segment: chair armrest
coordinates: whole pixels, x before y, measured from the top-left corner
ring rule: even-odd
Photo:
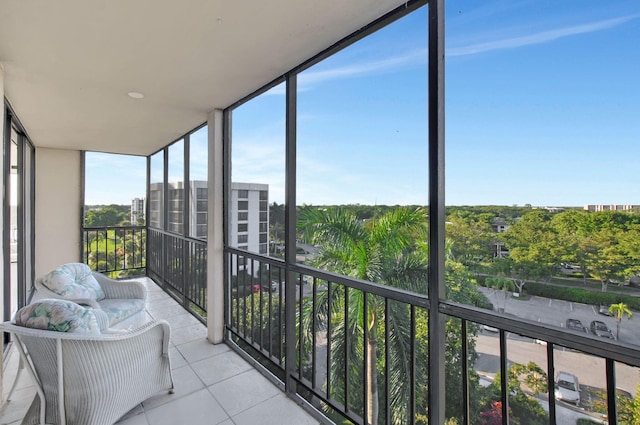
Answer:
[[[147,296],[147,291],[145,287],[141,282],[132,280],[118,280],[112,279],[98,272],[93,272],[93,275],[96,279],[105,293],[105,297],[109,299],[141,299],[146,300]]]

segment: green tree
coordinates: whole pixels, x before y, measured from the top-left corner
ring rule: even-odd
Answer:
[[[544,425],[548,424],[548,416],[542,407],[533,396],[547,391],[547,375],[536,363],[530,362],[526,365],[515,363],[507,369],[507,382],[509,398],[510,423],[521,425]],[[483,410],[486,412],[495,412],[495,405],[501,397],[500,384],[500,373],[497,373],[492,384],[489,387],[490,396],[487,400],[487,404]],[[484,417],[494,418],[496,414],[488,414]],[[526,392],[522,387],[524,383]]]
[[[590,236],[590,243],[591,249],[586,255],[586,262],[593,277],[601,281],[602,291],[606,292],[608,284],[613,283],[621,284],[634,274],[637,269],[638,259],[632,257],[633,253],[629,251],[632,246],[628,244],[629,240],[626,236],[625,231],[617,229],[602,228],[598,230]]]
[[[618,393],[616,398],[618,403],[618,425],[637,425],[640,421],[640,383],[636,387],[636,395],[631,399]]]
[[[112,205],[105,207],[88,211],[85,217],[85,227],[101,227],[116,226],[129,219],[127,213],[119,211],[117,205]]]
[[[622,303],[614,304],[610,305],[608,312],[614,316],[616,320],[616,339],[619,339],[619,333],[622,319],[625,315],[629,319],[631,319],[633,314],[629,307],[625,303],[621,302]]]
[[[447,241],[450,243],[450,258],[460,262],[468,266],[473,265],[486,260],[490,257],[492,242],[493,244],[495,235],[490,225],[486,222],[463,218],[456,216],[450,216],[445,227]]]

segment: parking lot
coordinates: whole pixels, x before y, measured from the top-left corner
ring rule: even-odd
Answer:
[[[565,328],[567,319],[578,319],[588,329],[591,322],[595,320],[604,322],[611,331],[616,335],[616,322],[615,318],[599,314],[596,306],[538,297],[532,297],[526,300],[522,300],[515,297],[508,298],[505,305],[503,291],[480,287],[478,288],[493,303],[495,308],[504,308],[506,313],[530,320]],[[620,341],[631,344],[640,345],[640,327],[635,325],[634,321],[639,319],[631,319],[623,318],[620,330]]]

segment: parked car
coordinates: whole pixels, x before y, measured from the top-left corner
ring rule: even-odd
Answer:
[[[575,404],[577,407],[580,403],[580,385],[577,377],[570,373],[561,371],[556,375],[555,386],[555,399]]]
[[[566,320],[566,327],[567,329],[576,331],[581,332],[587,332],[587,330],[583,325],[581,321],[577,319],[572,319],[570,318]]]
[[[598,313],[602,315],[608,316],[612,316],[609,312],[609,307],[611,307],[607,304],[602,304],[598,305]]]
[[[262,285],[262,290],[265,291],[269,291],[273,292],[277,291],[278,287],[278,282],[276,281],[272,281],[270,282],[263,282]]]
[[[614,335],[612,333],[603,321],[591,321],[590,328],[592,333],[600,337],[608,338],[611,339],[615,339]]]

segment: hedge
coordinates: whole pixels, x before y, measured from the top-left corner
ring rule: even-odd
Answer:
[[[528,294],[548,298],[595,305],[602,304],[614,304],[622,302],[628,305],[633,310],[640,311],[640,299],[639,297],[617,293],[599,292],[583,289],[571,287],[565,287],[531,282],[524,285],[524,291]]]

